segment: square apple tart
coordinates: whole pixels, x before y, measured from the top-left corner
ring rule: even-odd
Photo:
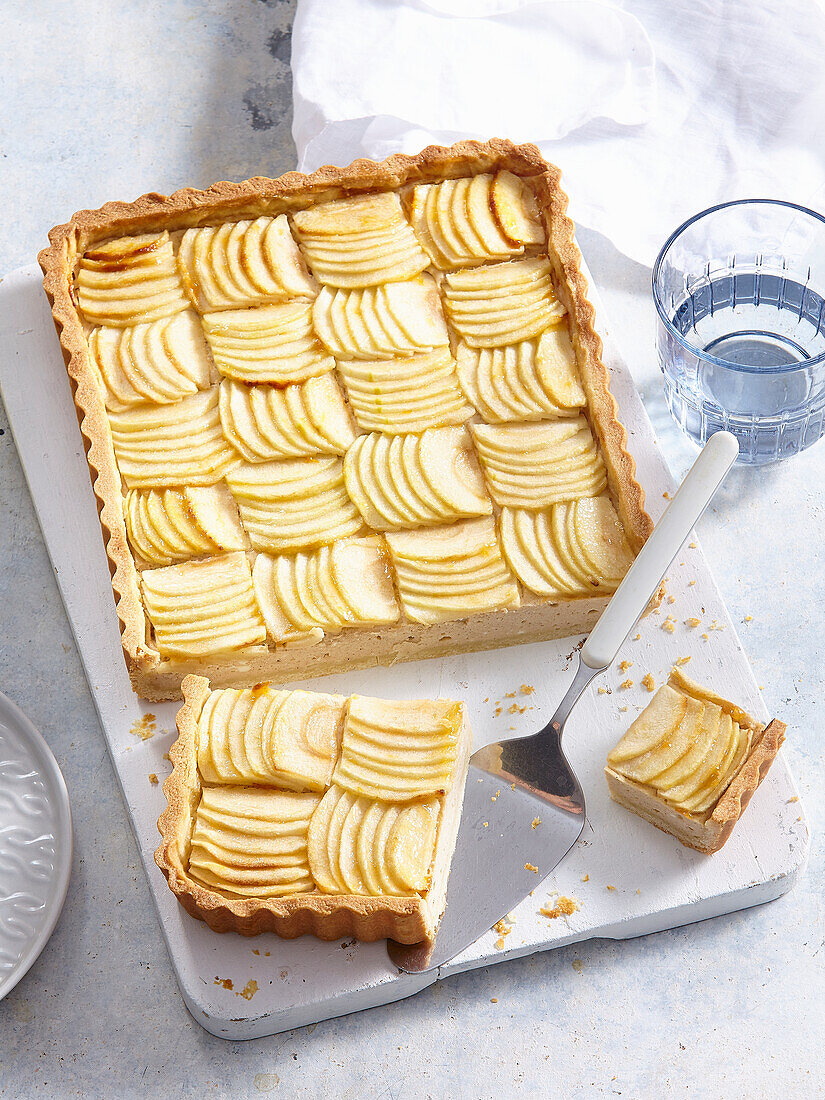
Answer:
[[[673,667],[667,684],[661,687],[608,756],[605,772],[611,798],[689,847],[708,853],[718,851],[725,843],[771,765],[784,740],[786,725],[777,719],[763,727],[739,707],[685,676],[679,667]]]
[[[155,859],[183,907],[217,932],[234,931],[250,936],[268,930],[290,939],[309,932],[325,940],[351,935],[365,942],[388,937],[407,944],[432,940],[446,901],[447,879],[458,827],[471,741],[462,703],[445,700],[393,701],[274,688],[271,684],[211,690],[208,679],[191,675],[183,680],[184,705],[176,716],[179,736],[169,753],[174,769],[164,785],[168,806],[157,824],[163,838]]]
[[[497,140],[317,171],[110,204],[54,229],[40,260],[72,383],[104,531],[127,665],[135,692],[151,700],[177,697],[183,675],[197,673],[223,684],[275,680],[560,636],[589,629],[652,528],[609,384],[558,172],[534,148]]]

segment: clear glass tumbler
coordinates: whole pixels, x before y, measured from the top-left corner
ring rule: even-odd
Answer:
[[[662,248],[653,271],[653,295],[658,314],[657,347],[668,406],[685,433],[700,446],[717,430],[728,430],[738,437],[741,462],[760,465],[798,453],[820,439],[825,428],[825,217],[792,203],[769,200],[742,200],[710,208],[681,225]]]

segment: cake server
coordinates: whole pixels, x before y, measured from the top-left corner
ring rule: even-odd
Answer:
[[[581,649],[576,674],[550,722],[537,734],[489,744],[472,754],[444,913],[433,944],[404,945],[388,940],[389,957],[403,972],[416,973],[436,969],[462,952],[541,884],[577,841],[584,827],[586,810],[583,791],[562,750],[561,738],[571,710],[591,681],[609,667],[654,594],[668,568],[737,458],[738,444],[732,433],[718,432],[707,442]]]

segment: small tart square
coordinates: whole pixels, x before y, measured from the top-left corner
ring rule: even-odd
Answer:
[[[498,608],[520,606],[520,597],[518,587],[502,556],[492,518],[481,518],[433,528],[388,533],[386,537],[396,574],[403,611],[412,621],[430,624],[463,618]]]
[[[215,364],[222,375],[240,382],[284,385],[303,382],[308,379],[331,371],[335,365],[334,359],[318,340],[313,328],[313,308],[310,302],[300,300],[248,309],[235,309],[205,314],[202,319],[203,327]]]
[[[153,628],[158,649],[164,656],[176,658],[195,658],[215,654],[227,654],[265,643],[266,629],[255,598],[250,566],[245,553],[240,552],[144,571],[141,575],[141,588],[148,618]]]
[[[537,339],[495,348],[473,348],[462,342],[456,353],[459,382],[464,393],[487,424],[550,419],[575,415],[587,404],[575,363],[575,354],[566,326],[559,325],[547,330]]]
[[[311,874],[323,893],[381,896],[421,896],[430,885],[438,821],[441,805],[438,797],[401,803],[366,798],[341,787],[332,785],[313,814],[308,833],[308,855]]]
[[[786,725],[775,719],[765,728],[739,707],[686,677],[679,667],[673,667],[667,684],[661,687],[609,755],[605,773],[612,798],[685,845],[710,854],[723,846],[770,766],[784,739]]]
[[[77,303],[86,321],[93,325],[121,327],[151,322],[187,310],[188,304],[175,262],[173,247],[167,231],[159,233],[117,238],[97,245],[87,250],[80,258],[76,279]]]
[[[474,424],[471,428],[491,496],[498,505],[516,508],[543,509],[557,503],[601,494],[607,487],[606,469],[586,418],[580,415],[575,418],[537,423],[496,425]]]
[[[302,691],[275,690],[264,684],[261,688],[215,690],[208,696],[198,722],[198,768],[205,783],[264,785],[290,789],[323,791],[329,783],[338,756],[346,698],[341,696]]]
[[[565,315],[566,309],[556,296],[552,282],[549,261],[544,258],[532,258],[452,272],[444,276],[443,288],[446,315],[457,332],[470,347],[493,348],[517,343],[534,338],[550,326],[558,324]]]
[[[106,407],[112,413],[143,403],[170,404],[198,391],[208,389],[213,382],[213,371],[198,317],[193,311],[188,310],[158,319],[153,322],[122,328],[98,327],[89,335],[91,361],[102,383]]]
[[[111,437],[120,473],[126,485],[131,488],[155,488],[184,485],[212,485],[221,480],[230,468],[239,462],[237,454],[224,437],[220,419],[218,387],[194,394],[174,404],[165,405],[145,404],[110,415]]]
[[[315,884],[309,870],[307,851],[307,833],[311,816],[321,797],[315,794],[297,794],[240,787],[204,786],[194,819],[188,863],[189,874],[197,881],[228,896],[267,898],[277,898],[314,891]]]
[[[357,534],[364,524],[345,488],[343,463],[338,457],[321,457],[278,462],[238,465],[227,473],[227,482],[238,505],[242,521],[254,549],[265,552],[280,553],[315,547]]]
[[[459,734],[464,721],[462,704],[441,700],[420,700],[393,702],[354,695],[350,699],[345,721],[340,760],[333,776],[334,783],[357,794],[386,801],[405,801],[426,795],[445,792],[452,784],[458,750]]]
[[[416,234],[436,267],[445,270],[518,255],[524,251],[525,244],[541,244],[545,238],[534,197],[527,183],[506,170],[496,174],[480,173],[472,177],[446,180],[435,184],[418,184],[413,188],[410,203],[410,217]]]
[[[283,300],[292,297],[315,297],[317,288],[291,235],[286,214],[191,229],[185,231],[180,242],[177,260],[183,282],[193,304],[201,313]]]
[[[403,213],[399,197],[390,191],[339,200],[310,207],[293,215],[293,225],[302,250],[315,276],[320,282],[334,287],[358,288],[408,279],[420,273],[429,265],[429,257],[422,249]]]
[[[345,628],[370,625],[375,626],[396,622],[401,614],[395,597],[386,546],[378,536],[338,540],[315,551],[275,556],[257,554],[253,570],[253,582],[269,635],[275,642],[306,641],[321,641],[325,632],[336,633]]]
[[[473,414],[473,408],[465,400],[456,377],[456,366],[449,348],[444,347],[431,352],[403,359],[381,360],[340,360],[338,364],[356,420],[364,431],[378,431],[388,434],[400,434],[420,432],[428,428],[463,423]]]

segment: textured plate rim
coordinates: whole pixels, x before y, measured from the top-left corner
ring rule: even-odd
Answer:
[[[44,737],[20,708],[0,691],[0,720],[5,720],[27,740],[51,788],[50,794],[56,795],[56,839],[58,847],[54,888],[46,907],[46,918],[37,936],[30,942],[16,965],[5,980],[0,980],[0,1001],[15,988],[39,957],[57,925],[68,891],[73,853],[73,828],[70,802],[65,780],[54,755]]]

